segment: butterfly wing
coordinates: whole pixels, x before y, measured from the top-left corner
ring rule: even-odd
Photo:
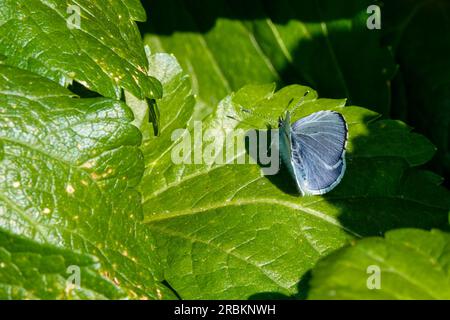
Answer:
[[[297,121],[292,125],[291,134],[291,162],[299,188],[303,194],[311,194],[316,195],[323,194],[333,189],[341,180],[344,174],[346,168],[345,157],[345,149],[348,129],[345,120],[341,114],[333,111],[319,111]]]

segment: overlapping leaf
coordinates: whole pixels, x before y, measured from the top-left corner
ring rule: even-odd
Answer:
[[[144,21],[146,17],[145,12],[138,0],[81,0],[77,1],[45,0],[0,0],[0,54],[6,56],[6,63],[37,73],[65,85],[75,80],[89,89],[107,97],[120,98],[122,87],[140,99],[161,97],[161,87],[157,80],[147,76],[148,65],[142,44],[141,37],[134,20]]]
[[[387,232],[384,239],[376,237],[363,239],[354,243],[350,247],[340,250],[321,261],[313,270],[309,298],[314,299],[450,299],[450,234],[435,230],[430,232],[416,229],[404,229]]]
[[[174,53],[185,70],[191,75],[194,92],[198,95],[200,104],[210,108],[215,106],[223,97],[247,84],[277,82],[281,84],[301,83],[309,85],[328,97],[337,98],[348,98],[350,103],[367,106],[385,115],[389,114],[389,81],[395,68],[389,50],[380,46],[380,30],[367,29],[368,7],[378,2],[354,0],[342,3],[331,0],[297,1],[268,1],[260,0],[240,2],[226,1],[148,1],[149,21],[144,31],[148,32],[145,40],[155,52]]]
[[[47,245],[40,244],[0,231],[0,298],[5,299],[94,299],[117,298],[125,296],[115,285],[99,275],[98,262],[90,256],[78,254],[68,250],[63,250]],[[70,276],[79,277],[79,280],[71,280]]]
[[[138,147],[141,141],[141,135],[138,129],[130,124],[134,116],[127,106],[121,102],[105,98],[81,99],[74,97],[70,92],[54,83],[39,76],[11,67],[0,65],[0,228],[42,244],[49,244],[97,256],[101,263],[103,274],[124,288],[128,297],[165,297],[167,293],[164,286],[159,285],[159,262],[153,251],[154,244],[149,232],[142,227],[141,196],[133,189],[140,181],[144,168],[142,154]]]
[[[298,101],[307,90],[311,91],[306,101],[296,113],[296,118],[324,109],[337,110],[343,114],[349,124],[348,170],[341,184],[331,193],[321,197],[298,197],[291,179],[284,170],[274,176],[264,176],[257,164],[236,164],[237,154],[226,162],[182,164],[174,164],[174,151],[186,137],[190,137],[191,152],[184,153],[185,159],[195,160],[196,151],[206,153],[209,143],[204,143],[202,148],[194,141],[198,124],[190,122],[190,131],[173,135],[174,130],[187,127],[193,107],[187,81],[178,68],[170,67],[168,60],[166,70],[177,70],[161,77],[167,97],[159,105],[167,112],[162,115],[162,123],[168,124],[161,133],[161,138],[148,139],[144,147],[146,170],[141,188],[143,194],[145,222],[156,239],[157,249],[164,261],[164,277],[182,298],[237,298],[287,296],[304,296],[305,290],[303,278],[318,259],[345,245],[350,238],[366,235],[377,235],[396,227],[416,227],[429,228],[447,225],[447,214],[450,201],[447,191],[437,186],[440,180],[430,173],[415,170],[410,167],[429,161],[435,149],[424,137],[410,132],[410,128],[400,122],[389,120],[377,120],[377,113],[358,107],[344,107],[345,100],[318,99],[313,90],[300,86],[289,86],[275,93],[272,85],[248,86],[224,99],[213,114],[200,125],[203,133],[211,129],[219,135],[225,130],[245,128],[240,139],[250,127],[244,123],[253,122],[258,129],[266,128],[265,121],[255,116],[247,117],[242,124],[226,116],[244,117],[241,108],[252,109],[274,121],[286,107],[291,99]]]

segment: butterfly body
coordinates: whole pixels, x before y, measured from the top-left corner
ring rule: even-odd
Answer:
[[[279,127],[280,155],[289,172],[294,178],[299,192],[303,195],[320,195],[328,192],[338,185],[344,175],[346,167],[345,156],[345,150],[348,130],[346,122],[344,118],[340,113],[333,111],[320,111],[295,121],[291,126],[290,119],[290,114],[288,110],[284,117],[279,119]]]

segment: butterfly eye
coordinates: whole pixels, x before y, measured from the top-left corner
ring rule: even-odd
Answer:
[[[279,128],[282,128],[284,126],[283,119],[281,118],[279,118],[278,123]]]

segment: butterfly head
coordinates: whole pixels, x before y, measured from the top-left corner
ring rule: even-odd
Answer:
[[[310,93],[307,90],[304,94],[294,107],[290,109],[291,105],[295,98],[291,98],[291,99],[287,105],[286,109],[280,117],[278,121],[279,128],[287,127],[285,126],[290,124],[291,113],[294,113],[298,107],[299,107],[304,103],[306,96]]]
[[[280,129],[281,128],[285,127],[290,124],[290,113],[289,111],[285,111],[282,116],[281,115],[278,121],[278,125]]]

